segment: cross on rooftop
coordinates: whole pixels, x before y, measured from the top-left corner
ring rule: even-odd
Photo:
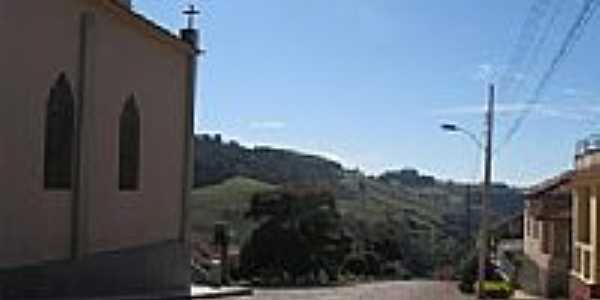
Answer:
[[[194,24],[195,16],[200,14],[200,11],[196,9],[196,7],[192,4],[190,4],[187,10],[183,11],[183,14],[187,16],[188,18],[188,29],[192,29],[194,28]]]

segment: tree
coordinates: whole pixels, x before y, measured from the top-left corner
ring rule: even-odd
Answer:
[[[251,201],[251,206],[246,216],[260,223],[259,227],[255,230],[247,243],[242,247],[241,260],[242,273],[248,277],[257,276],[263,279],[275,278],[284,281],[296,282],[299,278],[317,278],[319,273],[324,271],[331,280],[336,280],[339,269],[345,257],[349,253],[351,242],[349,237],[343,233],[341,222],[341,217],[336,209],[334,196],[329,192],[295,188],[256,194]]]

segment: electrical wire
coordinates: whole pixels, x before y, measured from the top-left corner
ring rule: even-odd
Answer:
[[[499,149],[501,149],[508,145],[522,126],[525,120],[529,115],[533,109],[541,100],[542,95],[556,71],[572,51],[574,47],[583,35],[586,27],[595,14],[598,7],[598,0],[583,0],[585,1],[575,20],[569,29],[558,51],[554,56],[549,66],[543,74],[534,91],[532,96],[523,109],[521,113],[508,131],[505,137],[500,144]]]

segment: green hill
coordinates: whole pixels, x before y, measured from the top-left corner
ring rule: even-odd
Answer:
[[[252,221],[243,217],[248,210],[252,196],[256,193],[277,189],[278,186],[243,177],[233,177],[219,184],[196,189],[193,194],[192,199],[190,216],[194,234],[204,241],[211,241],[214,223],[220,221],[226,221],[230,223],[233,235],[233,245],[241,245],[257,225]],[[360,201],[356,199],[338,199],[338,210],[345,216],[366,224],[374,224],[386,219],[406,219],[415,234],[428,233],[432,228],[444,233],[447,229],[443,216],[427,207],[408,201],[399,201],[368,187],[366,201]]]
[[[195,170],[195,190],[191,217],[196,231],[209,239],[214,222],[221,220],[231,221],[236,236],[234,242],[241,242],[252,228],[252,224],[245,220],[243,216],[254,193],[286,186],[323,187],[333,191],[337,200],[339,209],[343,214],[367,223],[374,223],[387,220],[400,219],[407,221],[415,232],[429,232],[433,230],[444,236],[463,236],[467,217],[465,203],[467,188],[471,189],[471,198],[473,233],[476,229],[480,199],[479,185],[441,181],[431,176],[422,175],[415,169],[391,170],[377,176],[367,176],[360,171],[345,169],[341,164],[318,156],[305,154],[290,150],[261,147],[247,148],[234,141],[224,142],[219,135],[201,135],[196,137]],[[520,190],[501,184],[494,184],[491,206],[496,219],[508,216],[522,209],[522,198]]]
[[[240,243],[248,234],[253,228],[252,222],[245,220],[244,215],[248,209],[251,197],[256,193],[272,190],[278,187],[248,178],[238,177],[233,177],[219,184],[196,189],[192,195],[190,219],[194,232],[210,242],[212,235],[214,223],[220,221],[226,221],[230,222],[234,233],[234,243]]]
[[[196,148],[194,168],[195,172],[194,183],[196,187],[201,187],[220,183],[227,179],[238,176],[254,179],[271,184],[282,185],[292,184],[299,185],[334,185],[342,174],[344,170],[340,164],[317,156],[300,153],[295,151],[265,147],[246,148],[233,141],[226,143],[222,141],[220,135],[211,136],[207,135],[196,136],[195,142]]]

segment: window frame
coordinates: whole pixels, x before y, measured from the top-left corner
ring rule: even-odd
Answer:
[[[50,89],[49,95],[45,104],[44,117],[43,163],[43,189],[49,191],[67,191],[72,190],[74,184],[73,175],[75,147],[75,131],[76,121],[75,98],[72,87],[65,73],[61,72],[58,77]],[[67,121],[63,118],[71,118]]]
[[[118,188],[120,192],[135,192],[141,190],[141,168],[142,162],[141,155],[142,131],[140,110],[134,94],[127,98],[123,105],[119,116],[118,137],[117,178]],[[129,164],[134,170],[132,174],[127,174],[125,168],[125,164]],[[128,138],[132,149],[123,148],[123,142]]]

